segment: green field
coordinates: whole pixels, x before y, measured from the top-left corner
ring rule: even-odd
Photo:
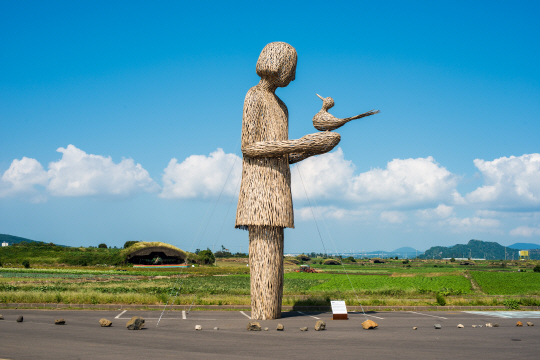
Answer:
[[[520,273],[522,272],[486,272],[476,271],[471,273],[473,278],[481,288],[483,292],[489,295],[540,295],[540,273],[530,272]]]

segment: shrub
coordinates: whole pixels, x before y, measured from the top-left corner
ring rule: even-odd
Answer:
[[[406,259],[401,262],[404,264],[409,264],[409,260],[407,259]]]
[[[22,261],[22,265],[26,268],[30,268],[30,264],[29,260],[26,259]]]
[[[214,255],[210,249],[205,250],[199,251],[198,255],[200,263],[203,264],[210,264],[214,263],[215,259]]]
[[[437,304],[441,306],[445,306],[446,304],[446,300],[443,294],[439,292],[437,292],[436,296],[436,300]]]
[[[124,249],[125,249],[135,244],[136,243],[140,242],[138,241],[126,241],[124,245]]]
[[[513,310],[519,310],[520,305],[518,301],[514,299],[505,299],[503,303],[506,308]]]
[[[98,245],[98,248],[102,248],[107,249],[107,245],[104,243],[102,243]]]
[[[540,265],[536,265],[533,269],[534,272],[540,272]]]
[[[453,256],[450,260],[451,262],[455,262],[456,261],[454,257]]]

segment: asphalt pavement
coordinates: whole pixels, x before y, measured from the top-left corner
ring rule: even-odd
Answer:
[[[469,359],[540,359],[540,312],[391,312],[349,313],[349,320],[332,320],[332,313],[314,313],[284,312],[282,319],[260,321],[261,326],[270,330],[257,332],[246,330],[250,313],[237,311],[166,311],[157,327],[160,311],[26,310],[2,309],[4,320],[0,320],[0,359],[126,359],[130,358],[181,359],[304,359],[327,358],[335,359],[384,358],[415,359],[453,359],[465,357]],[[126,330],[126,322],[133,316],[142,316],[145,320],[145,329],[137,331]],[[362,330],[361,323],[367,318],[379,323],[379,328],[372,330]],[[314,331],[314,325],[318,319],[326,321],[326,331]],[[114,322],[111,328],[101,328],[98,322],[102,317]],[[66,325],[54,325],[54,319],[65,318]],[[276,331],[277,323],[284,324],[284,331]],[[498,323],[500,327],[486,327],[485,323]],[[15,322],[18,315],[25,317],[22,323]],[[195,331],[195,325],[202,325],[202,331]],[[310,328],[306,333],[299,330],[304,326]],[[524,327],[515,327],[518,320],[523,323]],[[528,327],[526,321],[539,323]],[[434,324],[440,324],[442,329],[435,329]],[[464,328],[457,328],[457,324],[463,324]],[[474,329],[471,325],[484,325]]]

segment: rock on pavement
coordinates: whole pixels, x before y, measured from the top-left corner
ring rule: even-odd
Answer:
[[[101,327],[108,327],[112,326],[112,322],[104,318],[103,318],[99,320],[99,325],[100,323]]]
[[[361,325],[362,325],[363,329],[374,329],[378,327],[378,324],[373,321],[368,319],[369,320],[364,321]]]
[[[126,326],[128,330],[141,330],[144,326],[145,322],[144,318],[143,318],[139,316],[133,316],[126,324]]]
[[[320,320],[318,320],[315,325],[315,329],[316,331],[320,331],[325,330],[326,324],[324,321]]]
[[[248,331],[261,331],[261,327],[259,322],[253,321],[252,321],[248,323],[247,328]]]

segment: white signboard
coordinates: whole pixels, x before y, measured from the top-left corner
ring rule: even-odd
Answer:
[[[331,305],[333,314],[347,314],[347,311],[345,301],[331,301]]]

